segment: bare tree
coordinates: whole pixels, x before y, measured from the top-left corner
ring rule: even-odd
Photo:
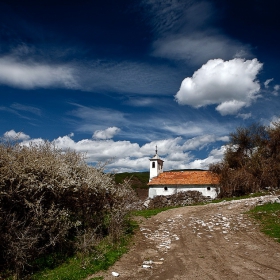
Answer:
[[[220,196],[236,196],[258,191],[269,188],[279,188],[280,184],[280,123],[276,122],[271,126],[266,127],[258,124],[254,124],[248,127],[241,127],[236,129],[236,131],[230,134],[230,142],[225,152],[223,161],[221,162],[210,166],[210,170],[216,173],[220,176],[220,185],[221,189]]]

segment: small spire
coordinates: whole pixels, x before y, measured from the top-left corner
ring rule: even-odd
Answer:
[[[156,152],[156,156],[157,154],[157,144],[156,147],[156,151],[155,149]]]

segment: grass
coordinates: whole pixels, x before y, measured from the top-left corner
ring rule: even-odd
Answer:
[[[33,280],[77,280],[84,279],[88,276],[102,270],[106,270],[127,251],[128,240],[124,240],[117,245],[101,244],[94,254],[88,256],[83,258],[79,257],[75,257],[69,258],[66,262],[59,266],[53,269],[47,269],[39,273],[37,273],[30,278]]]
[[[170,209],[178,208],[180,206],[172,206],[168,207],[155,209],[147,209],[136,211],[131,212],[131,215],[134,216],[139,216],[147,218],[149,218],[160,213],[161,212],[166,211]]]
[[[78,254],[73,257],[67,259],[67,261],[57,267],[50,269],[46,269],[40,272],[34,274],[30,279],[35,280],[79,280],[84,279],[88,276],[103,270],[107,270],[111,266],[125,253],[129,250],[128,249],[132,234],[138,225],[134,221],[130,221],[128,224],[125,235],[118,243],[114,244],[108,239],[104,239],[95,249],[93,253],[87,256],[82,257]],[[98,277],[93,280],[99,280],[103,279],[102,277]]]
[[[53,269],[47,269],[41,272],[35,274],[29,279],[36,280],[79,280],[84,279],[88,276],[103,270],[107,270],[111,266],[125,253],[127,252],[129,243],[131,239],[130,238],[138,225],[135,221],[131,220],[129,221],[125,236],[117,245],[112,245],[106,240],[99,244],[97,248],[95,253],[85,258],[80,258],[76,256],[68,259],[66,262],[57,267]],[[149,218],[163,211],[165,211],[175,207],[166,207],[166,208],[146,210],[136,211],[132,212],[129,216],[141,216],[147,218]],[[99,280],[104,279],[101,277],[97,277],[92,280]]]
[[[271,203],[263,205],[257,206],[253,209],[248,212],[253,218],[260,222],[261,230],[263,232],[267,235],[273,238],[278,242],[280,242],[280,204],[278,203]]]

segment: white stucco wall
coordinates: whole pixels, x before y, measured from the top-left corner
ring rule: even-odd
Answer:
[[[202,185],[184,186],[180,186],[176,187],[172,185],[173,186],[169,186],[168,185],[164,186],[154,186],[149,188],[149,198],[152,198],[159,195],[171,195],[179,192],[190,191],[198,191],[202,193],[202,195],[207,197],[208,196],[212,198],[213,199],[217,197],[217,194],[216,189],[214,186],[210,185]],[[207,187],[210,187],[210,190],[207,189]]]
[[[161,173],[163,172],[163,161],[159,160],[155,160],[151,159],[150,162],[150,180],[155,177],[156,177]],[[153,162],[155,165],[155,167],[153,167]]]

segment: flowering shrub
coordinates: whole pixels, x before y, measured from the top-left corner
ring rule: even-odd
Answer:
[[[127,206],[134,198],[134,194],[128,183],[116,186],[111,175],[104,173],[104,165],[96,168],[87,165],[82,155],[72,151],[61,151],[48,142],[41,144],[32,144],[28,147],[18,144],[4,143],[0,144],[0,264],[0,268],[2,272],[7,269],[14,272],[18,278],[25,272],[33,269],[35,260],[42,256],[56,252],[67,254],[73,253],[76,248],[81,236],[90,232],[100,238],[111,233],[115,239],[122,230],[121,226],[126,212]]]

